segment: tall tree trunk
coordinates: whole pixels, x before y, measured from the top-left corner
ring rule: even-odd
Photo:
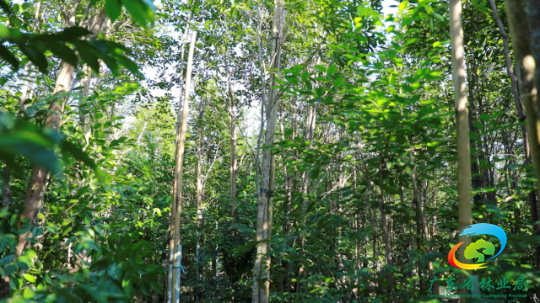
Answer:
[[[196,253],[195,260],[196,274],[195,297],[195,302],[198,303],[199,301],[200,285],[200,268],[199,268],[201,264],[200,259],[200,249],[202,245],[202,241],[200,232],[200,228],[203,218],[202,210],[203,194],[203,187],[202,164],[202,149],[204,126],[203,120],[204,114],[204,104],[202,100],[199,109],[199,116],[198,120],[199,128],[198,147],[197,152],[196,180],[196,214],[197,212],[196,221]]]
[[[387,215],[385,209],[384,195],[383,182],[383,156],[381,153],[380,157],[381,157],[379,168],[380,195],[379,198],[378,205],[381,216],[381,222],[383,233],[385,256],[386,262],[388,266],[392,266],[391,250],[390,243],[389,227]],[[394,281],[394,277],[392,272],[390,271],[388,275],[388,281],[392,298],[392,302],[396,302],[396,298]]]
[[[271,258],[266,255],[270,249],[270,245],[272,224],[272,200],[274,185],[274,172],[275,168],[274,157],[270,149],[264,149],[261,172],[260,188],[257,201],[257,223],[256,240],[258,241],[253,271],[252,303],[269,303],[270,281],[270,272]],[[270,147],[273,143],[276,124],[276,116],[277,98],[278,91],[275,87],[276,83],[276,74],[280,73],[281,50],[283,27],[285,13],[283,0],[275,0],[274,5],[274,12],[271,51],[271,58],[270,92],[268,101],[266,105],[266,122],[265,145]],[[260,283],[264,283],[264,285],[259,286]]]
[[[28,184],[26,196],[24,204],[24,210],[20,217],[20,225],[27,219],[33,224],[37,216],[43,205],[43,198],[46,188],[46,181],[49,173],[42,167],[33,167],[30,179]],[[63,111],[64,109],[65,101],[62,97],[54,99],[49,108],[50,111],[47,115],[45,126],[59,133]],[[61,93],[68,93],[71,88],[73,77],[74,67],[65,62],[62,62],[59,74],[57,78],[53,95]],[[31,229],[19,236],[16,252],[17,257],[21,255],[26,244],[26,239],[32,234]]]
[[[413,201],[413,203],[416,207],[416,212],[417,222],[418,228],[420,232],[419,235],[422,235],[424,240],[423,251],[425,253],[429,253],[429,246],[430,236],[426,222],[424,214],[424,205],[422,197],[418,188],[419,181],[417,177],[417,166],[414,166],[412,174]],[[409,154],[410,161],[414,164],[414,143],[411,139],[411,150]],[[428,266],[430,273],[430,279],[433,279],[434,275],[433,268],[433,263],[429,261]],[[438,294],[438,282],[434,282],[433,294]],[[419,242],[418,248],[422,247]]]
[[[173,214],[171,218],[174,222],[174,229],[171,231],[172,235],[172,239],[169,244],[169,248],[173,247],[173,260],[174,268],[172,276],[173,297],[173,302],[180,302],[180,268],[177,268],[181,252],[179,248],[180,242],[181,213],[182,207],[182,185],[183,161],[185,150],[185,142],[187,134],[187,122],[189,110],[189,100],[193,59],[194,52],[196,45],[197,31],[193,31],[190,46],[186,71],[185,92],[182,110],[181,123],[180,130],[177,135],[176,142],[176,147],[177,151],[174,177],[175,179],[173,191]]]
[[[517,70],[520,93],[521,98],[526,110],[527,128],[527,135],[530,147],[530,153],[535,170],[537,182],[537,196],[539,196],[540,190],[540,125],[537,101],[537,90],[534,83],[535,63],[531,49],[531,40],[528,19],[523,4],[521,0],[505,0],[512,43],[517,65]],[[538,206],[535,198],[531,196],[529,200],[533,222],[538,222]],[[540,245],[537,244],[535,251],[535,267],[540,270]],[[540,226],[533,224],[535,236],[540,235]],[[534,23],[539,20],[533,20]]]
[[[21,116],[26,108],[27,99],[31,99],[33,94],[33,84],[29,78],[33,75],[30,68],[30,63],[27,63],[25,67],[27,74],[24,80],[20,102],[20,106],[21,110],[17,113]],[[5,207],[10,205],[12,197],[11,186],[10,187],[11,177],[11,170],[10,165],[6,163],[4,167],[3,174],[2,197],[2,206]],[[35,28],[37,28],[39,24],[35,24]],[[40,4],[38,2],[38,10]]]
[[[316,122],[318,104],[308,104],[306,111],[305,134],[305,140],[310,142],[308,147],[311,149],[313,148],[313,144]],[[304,225],[306,224],[307,212],[307,208],[309,200],[309,189],[310,177],[307,171],[304,171],[301,176],[302,182],[302,215]],[[305,231],[303,230],[300,236],[299,243],[300,241],[300,248],[302,255],[304,254],[305,236]],[[299,275],[304,275],[304,267],[302,263],[298,269]],[[300,278],[299,276],[297,284],[300,290]],[[320,57],[317,62],[320,63]]]
[[[285,210],[283,226],[284,224],[284,235],[290,235],[291,231],[289,217],[291,209],[292,197],[292,181],[288,171],[288,166],[286,163],[286,155],[284,150],[282,150],[282,158],[284,162],[283,166],[284,182],[285,195],[284,198]],[[286,275],[284,277],[282,281],[282,292],[290,292],[291,268],[291,262],[285,260],[283,263],[285,270]],[[285,131],[284,126],[282,120],[280,123],[280,128],[282,136],[282,140],[285,141]],[[294,142],[295,135],[293,129],[292,141]],[[292,243],[286,243],[292,247]],[[284,107],[282,107],[282,111],[285,111]]]
[[[11,173],[10,168],[8,164],[5,164],[5,166],[3,172],[2,196],[2,207],[6,207],[10,205],[11,201],[11,190],[10,183]]]
[[[531,33],[531,46],[532,54],[536,62],[535,67],[535,85],[537,89],[540,88],[540,2],[535,0],[527,0],[528,8],[528,19],[530,27]],[[540,117],[540,112],[538,114]]]
[[[540,85],[540,4],[538,1],[528,0],[528,9],[529,21],[531,32],[531,45],[532,51],[535,61],[535,79],[536,95],[534,96],[535,100],[535,105]],[[534,231],[537,238],[540,236],[540,221],[539,215],[540,211],[539,206],[533,193],[529,193],[529,199],[531,210]],[[540,244],[537,244],[535,250],[535,268],[540,270]],[[537,107],[537,117],[540,117],[540,109]]]
[[[512,63],[510,55],[508,37],[503,24],[498,15],[496,5],[494,0],[489,0],[493,15],[500,31],[503,42],[505,59],[508,74],[511,82],[514,99],[519,119],[520,122],[525,121],[526,118],[522,108],[516,76],[513,70]],[[525,125],[521,125],[521,131],[523,140],[525,156],[526,158],[525,164],[529,165],[532,164],[529,141],[527,131]],[[531,207],[537,206],[535,190],[528,193],[528,200]],[[518,208],[515,213],[516,219],[521,216]],[[515,190],[517,181],[512,182],[513,187]],[[535,221],[535,217],[533,214],[533,221]],[[536,215],[536,220],[538,220],[538,215]],[[515,176],[513,180],[519,177]],[[532,1],[528,2],[532,4]],[[538,260],[537,256],[536,260]]]
[[[458,226],[460,233],[467,227],[472,224],[471,213],[471,166],[469,140],[468,113],[465,78],[466,78],[464,50],[463,43],[462,12],[462,5],[461,0],[450,0],[450,30],[452,53],[453,78],[454,85],[455,103],[457,118],[457,142],[458,164]],[[465,242],[458,254],[462,256],[466,247],[471,243],[470,237],[464,236],[459,236],[459,242]],[[463,287],[459,293],[466,294],[467,290]],[[464,275],[460,275],[459,279],[461,282],[465,279]],[[466,302],[466,299],[461,298],[459,302]]]
[[[90,121],[87,121],[86,113],[87,107],[87,99],[89,95],[90,84],[91,78],[91,72],[90,67],[84,63],[83,70],[84,75],[81,81],[81,86],[83,87],[82,91],[82,95],[83,99],[79,103],[79,118],[81,129],[83,133],[84,137],[84,145],[85,143],[84,149],[86,149],[89,144],[90,134],[91,130],[90,125]]]
[[[173,274],[173,268],[172,259],[174,252],[174,235],[175,225],[174,215],[176,212],[176,205],[174,201],[175,194],[175,190],[177,186],[177,180],[175,176],[173,183],[172,193],[173,199],[172,207],[170,216],[169,227],[169,231],[170,235],[169,240],[169,266],[168,277],[166,285],[166,289],[165,302],[170,303],[172,302],[173,298],[172,290],[173,288],[172,284],[173,280],[172,276]],[[184,95],[182,90],[184,73],[183,65],[185,52],[185,43],[182,41],[180,53],[180,61],[179,84],[179,101],[177,117],[176,124],[176,132],[177,140],[179,135],[180,131],[183,104],[183,99]],[[188,21],[184,32],[183,39],[184,40],[188,37],[189,31],[189,22],[191,15],[191,13],[188,18]],[[175,152],[175,163],[178,162],[178,150],[179,152],[178,145]]]
[[[489,0],[490,5],[492,9],[492,13],[495,20],[498,26],[501,36],[503,42],[505,61],[507,69],[507,72],[511,82],[513,96],[517,111],[520,121],[525,121],[525,116],[523,112],[518,88],[517,79],[513,70],[512,63],[510,55],[508,37],[504,26],[501,20],[498,15],[497,8],[494,0]],[[524,139],[525,154],[529,159],[529,145],[526,138],[526,126],[522,125],[521,127],[522,135]]]
[[[229,102],[229,117],[230,139],[230,156],[231,160],[230,171],[230,192],[231,214],[234,224],[236,215],[236,183],[238,167],[237,166],[237,155],[236,151],[237,145],[237,130],[236,125],[237,121],[236,117],[237,113],[237,109],[235,97],[232,86],[231,75],[230,70],[228,70],[227,73],[228,90]]]
[[[45,123],[45,127],[58,132],[60,131],[62,117],[65,104],[65,100],[63,96],[57,98],[57,94],[68,93],[71,89],[75,68],[65,62],[61,62],[60,69],[53,92],[53,96],[56,96],[50,104]],[[37,216],[43,205],[43,198],[47,186],[46,181],[49,174],[44,168],[35,166],[32,170],[31,176],[28,185],[24,206],[24,210],[20,217],[20,226],[25,221],[29,220],[33,225]],[[90,29],[92,35],[90,39],[97,37],[106,19],[105,11],[101,11],[97,20]],[[69,9],[65,26],[75,26],[76,9],[81,0],[74,0]],[[27,242],[26,239],[32,234],[31,229],[20,235],[16,249],[16,256],[20,257]]]

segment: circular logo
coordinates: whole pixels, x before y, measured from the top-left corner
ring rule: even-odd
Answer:
[[[470,225],[460,235],[474,236],[475,235],[483,235],[483,234],[495,236],[499,239],[501,246],[497,254],[486,260],[485,259],[486,255],[492,255],[495,251],[495,246],[489,242],[482,239],[470,244],[465,250],[464,254],[467,259],[477,259],[476,264],[465,264],[458,261],[455,257],[457,250],[464,242],[459,243],[452,248],[448,255],[448,260],[451,265],[457,268],[469,270],[486,268],[488,263],[482,263],[482,262],[491,260],[498,256],[506,246],[507,238],[506,234],[503,229],[495,225],[484,223]]]

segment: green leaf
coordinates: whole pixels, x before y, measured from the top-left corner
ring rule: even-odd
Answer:
[[[408,1],[406,0],[402,2],[401,2],[398,7],[399,10],[398,10],[400,14],[404,9],[406,9],[408,5]]]
[[[32,128],[27,128],[29,129],[18,131],[14,131],[10,133],[4,134],[0,137],[0,158],[10,159],[16,156],[21,155],[33,162],[33,163],[55,172],[59,171],[59,164],[54,152],[51,148],[53,145],[50,141],[50,139],[44,136]]]
[[[23,277],[29,282],[32,283],[36,283],[36,281],[35,277],[27,273],[25,273],[24,275],[23,273]]]
[[[490,119],[490,115],[486,114],[480,114],[479,118],[485,122],[489,122]]]
[[[323,66],[319,65],[315,65],[314,68],[322,72],[326,72],[326,68]]]
[[[98,57],[95,51],[92,47],[89,47],[89,43],[85,41],[81,41],[74,43],[74,44],[79,54],[83,61],[87,64],[95,71],[99,71],[99,64]]]
[[[27,269],[31,268],[33,263],[29,257],[25,255],[21,255],[18,259],[17,265],[24,270],[29,270]]]
[[[10,212],[9,214],[9,207],[7,206],[3,208],[2,209],[0,212],[0,218],[5,218],[3,217],[9,216]]]
[[[120,0],[106,0],[105,5],[105,10],[107,14],[113,23],[121,14],[122,2],[121,0]]]
[[[484,125],[482,123],[478,121],[474,121],[473,124],[477,129],[482,130],[484,129]]]
[[[304,83],[305,82],[309,79],[310,74],[306,72],[305,72],[301,74],[301,79]]]
[[[67,140],[65,140],[62,144],[62,151],[65,152],[69,153],[76,159],[83,162],[85,164],[89,167],[95,170],[96,166],[96,165],[94,161],[90,158],[88,154],[83,151],[81,147]]]
[[[9,14],[10,12],[11,14],[11,9],[9,5],[3,0],[0,0],[0,6],[4,11],[4,12]]]
[[[296,76],[285,76],[285,79],[290,83],[294,85],[297,85],[298,84],[298,80]]]
[[[327,76],[328,77],[332,76],[337,70],[337,66],[333,64],[328,67]]]
[[[9,263],[13,262],[13,261],[15,257],[15,255],[10,255],[5,257],[1,259],[0,260],[0,266],[3,266]]]
[[[122,65],[134,74],[143,77],[145,77],[139,72],[137,64],[128,58],[122,55],[118,55],[113,58],[119,63]]]
[[[38,67],[39,71],[45,73],[47,72],[48,64],[47,60],[43,53],[37,49],[31,46],[25,45],[19,45],[19,48],[23,53],[32,63]]]
[[[4,46],[0,44],[0,58],[1,58],[11,65],[13,69],[15,71],[19,69],[19,62],[17,58]]]
[[[146,27],[147,21],[152,21],[153,19],[152,15],[153,15],[152,11],[150,7],[146,2],[139,0],[123,0],[123,4],[129,13],[141,26]]]
[[[30,288],[28,287],[24,289],[23,296],[26,299],[34,299],[34,291]]]
[[[405,43],[406,46],[414,43],[420,39],[418,38],[413,38],[409,40]]]
[[[27,249],[25,252],[26,256],[27,256],[32,259],[33,258],[37,258],[37,254],[34,250],[30,249]]]
[[[339,88],[341,86],[345,83],[345,78],[342,76],[339,77],[334,80],[334,86],[335,88]]]
[[[433,16],[439,21],[444,22],[444,17],[441,15],[437,13],[433,13]]]
[[[93,240],[89,239],[85,239],[86,244],[94,250],[101,253],[101,250]]]
[[[58,39],[65,40],[76,40],[92,33],[87,29],[82,27],[76,26],[72,26],[74,27],[70,27],[66,28],[61,32],[57,35]],[[35,38],[36,39],[43,39],[46,41],[50,36],[51,35],[42,35]]]
[[[64,228],[62,235],[63,236],[67,235],[72,229],[72,227],[70,226],[66,226],[66,228]]]
[[[73,50],[64,44],[62,43],[50,43],[49,46],[50,50],[58,57],[73,66],[77,66],[78,62],[78,60],[77,56]]]

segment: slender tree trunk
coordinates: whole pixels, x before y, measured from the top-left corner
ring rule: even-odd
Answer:
[[[46,188],[46,181],[49,173],[43,168],[39,167],[34,167],[32,171],[27,190],[24,206],[24,210],[20,217],[20,224],[23,225],[25,220],[29,220],[33,225],[37,216],[43,205],[43,198]],[[62,61],[60,70],[53,93],[53,96],[63,92],[66,93],[70,92],[73,77],[74,67]],[[50,111],[46,117],[45,127],[53,130],[59,132],[65,101],[61,98],[55,98],[49,107]],[[32,235],[31,229],[19,235],[18,244],[16,250],[16,257],[21,255],[26,244],[26,239]]]
[[[87,99],[89,95],[90,84],[91,78],[91,72],[90,67],[84,63],[83,70],[84,75],[81,81],[81,86],[83,87],[82,92],[83,99],[79,103],[79,120],[82,131],[84,135],[84,145],[85,143],[84,149],[86,149],[89,144],[90,135],[91,131],[90,125],[90,121],[87,121],[86,111],[87,109]]]
[[[266,255],[270,249],[270,245],[272,224],[272,211],[273,213],[272,201],[274,182],[275,159],[270,149],[264,149],[263,154],[260,188],[257,201],[258,206],[257,215],[257,225],[256,240],[258,241],[254,266],[253,271],[254,276],[253,280],[252,297],[252,303],[265,303],[269,302],[270,285],[270,273],[271,257]],[[285,12],[283,0],[275,0],[274,4],[273,37],[271,51],[272,60],[271,61],[272,72],[270,78],[270,90],[269,99],[266,105],[266,123],[265,145],[270,147],[273,143],[276,124],[276,117],[277,97],[278,91],[275,87],[276,83],[275,78],[280,71],[281,49],[281,45]],[[260,283],[265,283],[259,287]]]
[[[28,68],[30,68],[30,63],[27,63],[25,67],[27,71],[27,75],[24,79],[24,84],[22,89],[22,93],[20,101],[20,105],[21,109],[18,113],[18,115],[22,115],[27,106],[26,103],[27,100],[32,98],[33,94],[33,84],[29,78],[32,76],[32,71]],[[2,198],[2,206],[4,207],[10,205],[12,197],[11,186],[10,184],[11,180],[11,170],[10,165],[6,163],[4,167],[3,173]],[[38,28],[38,24],[36,24],[34,28]],[[38,11],[39,7],[40,3],[38,3]]]
[[[286,163],[286,155],[284,149],[282,152],[282,158],[284,162],[283,166],[284,182],[285,195],[284,198],[285,209],[284,220],[284,235],[290,235],[291,231],[289,219],[289,215],[291,210],[292,197],[291,178],[288,171],[288,166]],[[287,261],[283,261],[286,274],[282,281],[282,292],[290,292],[291,268],[291,262]],[[280,128],[282,136],[282,140],[285,141],[285,131],[284,126],[282,120],[280,123]],[[294,132],[292,140],[294,142]],[[292,243],[288,243],[291,247],[292,247]],[[284,107],[282,107],[282,111],[284,111]]]
[[[204,109],[204,105],[201,100],[199,111],[199,120],[198,118],[199,130],[197,156],[196,179],[196,210],[197,214],[196,223],[196,234],[197,238],[196,243],[196,254],[195,259],[196,274],[195,297],[195,302],[198,303],[199,302],[200,284],[200,249],[202,245],[200,230],[200,227],[203,219],[202,208],[203,197],[202,154],[202,145],[204,128],[203,125]]]
[[[174,214],[176,214],[176,203],[174,202],[175,192],[178,181],[175,174],[172,191],[173,199],[169,224],[169,234],[170,232],[169,241],[169,266],[168,277],[165,289],[167,290],[164,302],[171,303],[173,299],[173,293],[172,295],[173,288],[172,284],[173,280],[172,276],[173,274],[173,268],[172,259],[174,252],[174,237],[175,225]],[[180,53],[181,55],[180,61],[179,82],[179,101],[176,124],[176,132],[177,140],[180,133],[181,123],[182,117],[183,100],[184,95],[182,90],[184,73],[183,65],[185,52],[185,43],[182,41]],[[189,31],[189,25],[186,25],[183,37],[183,41],[188,37]],[[175,153],[175,163],[179,162],[178,155],[179,150],[177,145]],[[189,16],[187,24],[189,24]]]
[[[227,76],[228,85],[229,105],[229,117],[230,139],[230,156],[231,160],[230,173],[230,191],[231,215],[234,224],[236,216],[236,183],[238,167],[237,160],[237,155],[236,151],[237,147],[237,130],[236,125],[237,121],[236,117],[237,113],[237,109],[235,97],[232,86],[231,77],[230,71],[228,69]]]
[[[60,131],[62,117],[65,104],[65,100],[63,96],[59,97],[57,95],[61,93],[69,93],[71,89],[75,68],[65,62],[61,62],[60,69],[53,92],[54,98],[49,107],[50,112],[46,116],[45,127],[58,132]],[[20,217],[20,225],[27,221],[32,224],[34,224],[38,214],[43,205],[43,198],[47,186],[46,181],[49,174],[43,167],[33,167],[29,183],[28,184],[24,205],[24,210]],[[65,26],[75,26],[76,9],[81,0],[74,0],[69,9]],[[90,29],[93,38],[99,34],[106,19],[106,15],[103,10],[99,15],[98,20],[94,23]],[[16,249],[16,256],[19,257],[22,253],[27,241],[26,240],[32,233],[31,228],[20,235]]]
[[[534,83],[535,63],[531,49],[531,39],[528,18],[521,0],[505,0],[512,43],[516,60],[519,87],[521,99],[526,109],[527,129],[527,135],[530,147],[530,153],[535,170],[537,182],[537,196],[539,196],[540,190],[540,125],[537,101],[537,90]],[[538,222],[538,206],[535,198],[531,196],[529,200],[533,222]],[[535,251],[535,267],[540,270],[540,245],[537,244]],[[533,225],[535,236],[540,235],[540,225]],[[537,11],[533,11],[533,17]],[[537,23],[535,19],[532,23]]]
[[[516,77],[513,70],[512,63],[510,55],[508,37],[505,28],[498,15],[496,6],[494,0],[489,0],[492,10],[494,18],[499,28],[503,42],[506,66],[507,66],[507,72],[511,81],[514,98],[519,119],[519,121],[525,121],[526,117],[522,109],[522,103],[520,99],[518,86]],[[521,125],[521,129],[526,159],[525,163],[528,165],[532,164],[532,160],[530,150],[530,146],[527,131],[525,125]],[[529,204],[531,208],[537,206],[535,190],[528,193]],[[520,217],[519,210],[516,210],[516,218]],[[533,221],[538,220],[538,215],[533,216]],[[537,263],[538,265],[540,257],[536,256]],[[533,3],[533,1],[529,1],[529,5]],[[519,177],[515,176],[514,180]],[[539,253],[537,247],[537,254]],[[539,62],[538,59],[535,61]],[[533,208],[533,213],[535,212]]]
[[[11,201],[11,190],[10,183],[11,173],[10,168],[8,164],[5,164],[5,166],[3,172],[2,196],[2,207],[6,207],[10,205]]]
[[[535,67],[535,85],[538,90],[540,87],[540,2],[535,0],[527,0],[528,10],[528,19],[530,27],[531,33],[531,46],[532,54],[536,62]],[[539,117],[540,116],[540,112],[538,112]]]
[[[462,12],[462,5],[461,0],[450,0],[450,30],[452,53],[453,79],[454,85],[455,103],[457,118],[457,142],[458,164],[458,226],[460,233],[467,227],[472,224],[471,213],[471,166],[469,140],[468,113],[465,78],[466,78],[464,50],[463,43]],[[464,242],[458,255],[462,256],[466,247],[471,243],[470,237],[464,236],[459,236],[459,243]],[[467,290],[463,287],[460,291],[461,294],[466,294]],[[464,281],[465,277],[460,274],[459,281]],[[459,302],[466,302],[466,298],[461,298]]]
[[[390,237],[388,227],[389,227],[387,215],[385,209],[384,194],[384,190],[382,185],[383,179],[383,162],[382,157],[384,156],[381,154],[381,158],[379,168],[379,176],[381,184],[380,188],[379,205],[379,210],[381,214],[381,222],[383,233],[385,256],[386,262],[388,266],[392,266],[391,250],[390,243]],[[394,277],[392,271],[388,275],[388,281],[392,298],[392,302],[396,302],[396,298],[394,281]]]
[[[536,104],[538,92],[540,88],[540,4],[538,1],[528,0],[528,9],[529,21],[531,32],[531,45],[532,51],[535,61],[535,79],[536,95],[533,97],[537,108],[537,117],[540,117],[540,109]],[[529,193],[529,199],[533,224],[533,229],[537,238],[540,236],[540,220],[539,216],[540,210],[534,193]],[[537,244],[535,250],[535,268],[540,270],[540,244]]]
[[[174,220],[174,228],[171,232],[173,237],[168,246],[174,251],[173,258],[173,262],[174,266],[177,266],[181,252],[179,251],[180,239],[181,216],[182,204],[182,185],[183,161],[185,150],[185,142],[187,134],[187,122],[189,110],[189,100],[194,50],[195,50],[196,44],[197,31],[193,31],[191,41],[188,57],[187,67],[186,71],[185,92],[182,110],[181,123],[180,130],[177,135],[176,142],[176,147],[177,151],[176,156],[175,175],[174,173],[175,179],[173,191],[173,208],[174,212],[171,219]],[[180,302],[180,268],[174,268],[172,277],[173,297],[173,302]]]
[[[424,205],[422,197],[418,188],[417,170],[417,166],[414,166],[412,174],[413,203],[416,207],[416,211],[417,223],[419,227],[420,234],[423,235],[424,242],[423,249],[424,253],[429,253],[429,247],[428,243],[430,240],[430,236],[426,222],[424,214]],[[430,273],[430,279],[433,279],[434,275],[433,268],[433,263],[429,261],[428,266]],[[413,154],[414,142],[411,141],[411,150],[409,154],[410,160],[414,164],[414,158]],[[438,294],[438,282],[434,282],[433,292],[434,294]],[[418,246],[419,250],[421,246],[419,242]]]
[[[316,118],[318,105],[308,104],[306,111],[305,136],[306,140],[310,142],[309,148],[312,149],[313,148],[313,144],[316,122]],[[305,227],[307,215],[307,208],[309,201],[309,189],[310,177],[307,171],[304,171],[301,176],[302,182],[302,204],[303,224]],[[299,243],[300,241],[300,249],[303,256],[304,253],[305,237],[304,230],[303,230],[300,236]],[[301,264],[298,271],[300,276],[305,275],[304,274],[304,269],[303,264]],[[300,277],[299,277],[297,285],[300,290]],[[320,63],[320,57],[317,62]]]
[[[512,90],[517,111],[520,121],[525,121],[525,116],[523,112],[518,88],[517,79],[515,75],[513,70],[512,63],[510,55],[508,37],[504,26],[498,15],[497,8],[494,0],[489,0],[490,5],[492,9],[492,13],[495,20],[498,26],[501,36],[503,42],[505,61],[507,69],[508,74],[511,82]],[[521,126],[522,133],[524,140],[525,152],[527,157],[529,157],[529,145],[526,139],[526,126]]]

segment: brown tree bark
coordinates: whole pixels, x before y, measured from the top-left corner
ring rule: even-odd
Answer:
[[[82,68],[84,75],[81,81],[82,90],[82,94],[83,100],[79,101],[79,119],[81,130],[84,135],[84,151],[88,147],[89,143],[91,130],[90,126],[90,122],[85,112],[88,108],[87,101],[89,94],[90,89],[91,73],[90,67],[86,64],[84,64],[83,69]]]
[[[35,223],[36,218],[43,205],[43,198],[46,188],[46,181],[48,173],[44,168],[38,167],[34,167],[31,174],[30,180],[28,184],[26,196],[24,204],[24,210],[20,217],[20,223],[22,224],[24,220],[30,220],[31,223]],[[64,62],[62,62],[59,74],[57,78],[53,96],[63,92],[66,93],[70,91],[73,77],[74,67]],[[65,101],[61,98],[56,98],[49,107],[50,111],[46,118],[45,127],[59,132]],[[19,236],[18,244],[16,250],[16,257],[21,255],[26,244],[28,237],[32,234],[31,229]]]
[[[513,95],[519,119],[519,121],[524,121],[526,118],[522,108],[522,103],[520,98],[516,75],[514,73],[509,48],[508,36],[503,24],[498,15],[496,5],[494,0],[488,0],[492,9],[493,16],[498,26],[503,41],[505,60],[507,68],[507,72],[511,81]],[[526,126],[522,124],[521,129],[524,146],[525,155],[526,159],[525,164],[532,164],[532,160],[530,150],[530,148]],[[528,201],[531,208],[537,208],[536,194],[533,190],[528,195]],[[538,220],[538,210],[532,209],[532,213],[533,221]],[[517,219],[520,215],[519,210],[517,210],[515,214]],[[529,10],[529,14],[535,10],[530,8]],[[536,259],[537,265],[539,258],[537,255]],[[534,1],[529,1],[530,6]],[[538,255],[538,246],[536,249]],[[536,17],[540,19],[540,16]],[[535,61],[539,62],[538,59]]]
[[[537,89],[540,88],[540,2],[535,0],[527,0],[528,10],[528,19],[531,32],[531,47],[532,53],[536,63],[535,66],[535,85]],[[540,112],[538,114],[540,117]]]
[[[539,196],[540,190],[540,124],[537,100],[537,90],[534,82],[535,66],[535,62],[531,48],[531,34],[527,15],[522,0],[505,0],[506,5],[508,20],[514,53],[517,65],[517,73],[521,99],[526,111],[528,141],[530,146],[530,153],[537,178],[537,196]],[[531,214],[533,222],[538,222],[538,206],[535,198],[530,197],[529,201],[531,209]],[[535,254],[535,267],[540,270],[540,245],[536,245]],[[540,235],[540,225],[534,225],[534,231],[535,235]],[[534,20],[534,23],[538,20]]]
[[[527,0],[528,8],[528,17],[531,33],[531,43],[532,53],[535,60],[535,85],[537,93],[535,97],[535,101],[540,87],[540,1]],[[530,193],[529,196],[533,225],[536,237],[540,236],[540,208],[533,193]],[[535,250],[535,265],[537,269],[540,269],[540,244],[537,244]],[[537,117],[540,117],[540,108],[537,108]]]
[[[62,62],[53,92],[53,96],[57,96],[51,103],[49,107],[50,112],[46,115],[45,128],[53,129],[54,131],[59,132],[61,126],[62,116],[65,104],[65,100],[63,96],[59,97],[57,95],[61,93],[68,93],[71,89],[75,68],[65,62]],[[26,196],[24,204],[24,210],[20,217],[20,225],[24,221],[29,220],[33,225],[37,216],[43,205],[43,197],[47,186],[46,181],[49,173],[43,168],[39,167],[34,167],[28,184]],[[21,255],[27,242],[27,238],[32,234],[30,229],[19,236],[16,252],[17,257]],[[75,13],[80,0],[74,0],[69,9],[68,18],[66,22],[66,26],[75,26]],[[106,15],[103,10],[99,15],[99,22],[95,22],[90,29],[94,38],[99,33],[106,19]]]
[[[472,223],[471,214],[471,166],[469,140],[468,113],[465,78],[466,78],[464,49],[463,44],[462,7],[461,0],[450,0],[450,31],[452,52],[453,80],[454,84],[455,104],[457,119],[457,133],[458,173],[458,226],[460,233]],[[471,238],[464,236],[459,236],[459,242],[465,242],[458,255],[462,256],[466,247],[471,243]],[[466,289],[462,288],[460,294],[467,294]],[[461,283],[465,278],[462,274],[459,278]],[[461,298],[459,302],[466,302],[466,298]]]

